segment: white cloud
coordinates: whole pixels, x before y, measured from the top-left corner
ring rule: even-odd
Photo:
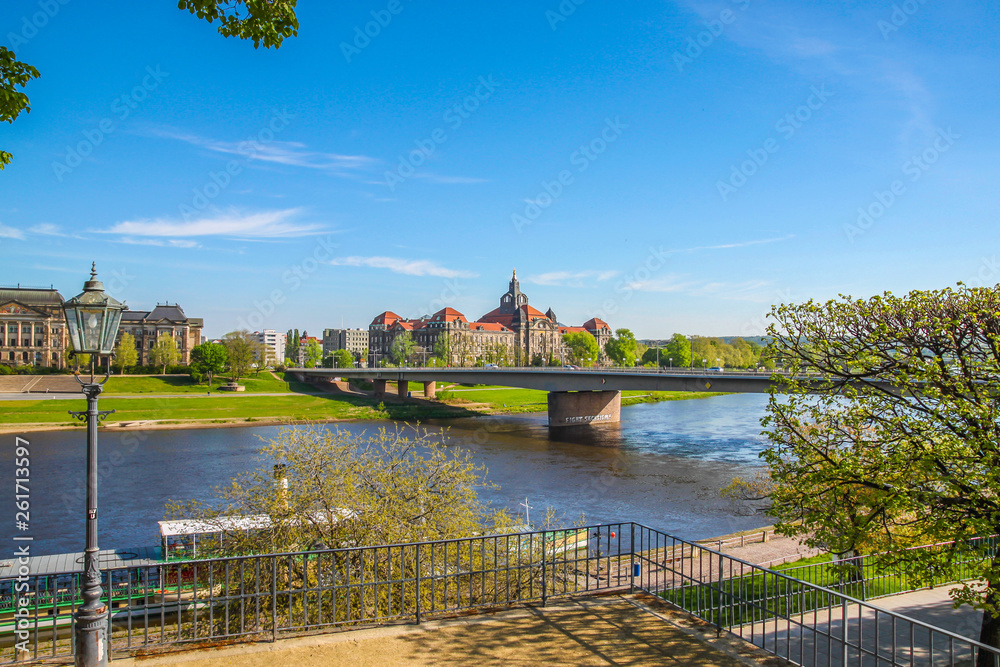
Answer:
[[[202,247],[196,242],[191,240],[181,239],[172,239],[164,240],[149,238],[137,239],[129,237],[123,237],[118,242],[123,244],[178,248],[193,248]]]
[[[329,263],[335,266],[347,266],[385,269],[401,274],[417,276],[432,276],[446,278],[467,278],[478,277],[476,273],[446,268],[428,260],[418,260],[378,256],[367,257],[355,256],[333,258]]]
[[[688,292],[697,286],[696,282],[688,280],[684,276],[677,274],[669,274],[669,275],[657,278],[642,280],[630,279],[625,282],[624,287],[637,291],[670,293],[683,292]]]
[[[9,227],[0,222],[0,238],[11,238],[21,240],[25,240],[23,232],[15,228]]]
[[[774,243],[787,240],[794,238],[795,234],[790,234],[785,236],[747,241],[707,246],[701,246],[684,249],[670,250],[660,254],[668,254],[691,253],[699,251],[737,248]]]
[[[269,141],[246,141],[238,142],[222,141],[169,130],[159,130],[152,132],[157,136],[178,140],[214,152],[241,157],[245,160],[254,160],[331,172],[339,174],[371,168],[378,163],[377,159],[361,155],[351,155],[311,150],[302,142],[273,140]]]
[[[692,280],[689,276],[678,274],[672,274],[642,281],[632,279],[623,286],[636,292],[679,293],[687,296],[716,298],[717,299],[772,303],[775,295],[770,282],[762,280],[752,280],[737,282],[721,281],[707,282]]]
[[[564,271],[550,272],[534,276],[529,276],[527,280],[534,284],[549,286],[561,286],[580,287],[584,286],[585,282],[591,279],[598,281],[605,281],[618,275],[618,271],[609,271],[587,270],[588,271],[570,272]]]
[[[475,184],[488,182],[488,179],[485,179],[476,177],[456,176],[443,175],[425,172],[414,174],[415,178],[426,180],[432,183],[443,184]]]
[[[105,230],[97,230],[102,233],[119,234],[124,236],[157,237],[192,237],[215,236],[234,238],[263,238],[296,237],[314,234],[321,231],[321,225],[293,221],[295,217],[300,214],[301,209],[293,208],[249,214],[243,214],[232,211],[209,217],[189,221],[163,218],[120,222]]]

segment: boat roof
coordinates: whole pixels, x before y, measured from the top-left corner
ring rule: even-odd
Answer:
[[[223,516],[210,520],[183,519],[179,520],[159,521],[159,530],[161,538],[183,535],[216,533],[267,529],[273,525],[271,517],[265,514],[240,516]],[[345,509],[335,510],[339,515],[339,519],[347,519],[356,515],[353,511]],[[316,512],[309,519],[314,522],[321,523],[326,521],[322,512]]]
[[[215,520],[209,521],[190,519],[158,521],[160,538],[181,535],[200,534],[242,530],[259,530],[271,527],[272,521],[268,515],[249,515],[243,516],[221,517]]]
[[[106,550],[98,552],[100,570],[162,564],[162,559],[159,547],[141,547],[141,548]],[[84,571],[84,552],[76,552],[65,554],[34,556],[28,558],[29,575],[49,575]],[[18,558],[7,558],[0,561],[0,580],[18,577],[20,565]]]

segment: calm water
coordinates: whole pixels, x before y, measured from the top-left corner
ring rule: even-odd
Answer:
[[[489,478],[502,488],[483,494],[491,503],[517,510],[526,497],[537,518],[548,505],[572,522],[584,511],[588,522],[637,521],[684,537],[701,538],[764,525],[763,517],[733,517],[730,505],[717,494],[736,475],[751,474],[759,465],[757,454],[763,446],[759,423],[768,399],[765,395],[744,394],[625,407],[621,424],[548,430],[544,414],[495,418],[448,421],[449,445],[466,448],[489,469]],[[104,548],[155,545],[157,524],[167,499],[211,499],[214,489],[241,471],[258,465],[255,455],[265,438],[277,433],[277,426],[108,433],[100,433],[100,545]],[[31,525],[26,533],[15,530],[13,466],[15,434],[0,434],[3,452],[0,467],[10,502],[0,499],[0,507],[7,507],[7,518],[0,514],[0,540],[11,546],[14,533],[34,536],[33,555],[83,550],[85,433],[26,433],[31,452]],[[379,423],[354,423],[339,426],[352,432],[379,428]],[[0,558],[13,548],[0,549]],[[439,430],[444,423],[428,425]]]

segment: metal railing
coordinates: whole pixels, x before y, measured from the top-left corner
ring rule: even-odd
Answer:
[[[104,571],[104,590],[110,609],[110,642],[113,653],[162,645],[241,638],[274,639],[280,635],[337,626],[386,623],[479,608],[501,607],[531,602],[545,604],[549,597],[610,590],[631,584],[627,571],[605,573],[622,550],[621,535],[630,523],[414,543],[171,562]],[[33,575],[0,581],[0,662],[5,663],[72,655],[73,616],[81,602],[80,572]]]
[[[969,540],[970,549],[987,555],[976,557],[967,557],[950,563],[948,567],[937,572],[925,572],[919,581],[897,566],[883,564],[882,560],[869,556],[857,556],[798,566],[794,566],[780,569],[783,574],[827,588],[863,600],[870,600],[922,589],[941,586],[976,578],[979,574],[973,566],[996,552],[1000,544],[1000,535]],[[944,551],[953,546],[953,541],[914,547],[907,550],[932,551]],[[929,583],[923,583],[927,574],[931,574]],[[934,566],[927,564],[925,568]]]
[[[907,665],[973,665],[981,656],[993,667],[1000,666],[1000,651],[945,629],[895,613],[833,590],[774,571],[673,536],[635,524],[634,587],[664,599],[682,609],[769,652],[798,665],[888,666]]]
[[[879,608],[848,595],[759,566],[639,524],[630,522],[416,543],[181,561],[107,570],[104,574],[110,616],[111,651],[121,653],[150,647],[201,641],[274,639],[287,634],[337,627],[420,620],[470,609],[498,608],[527,603],[545,604],[550,598],[614,591],[645,591],[797,665],[961,665],[981,654],[993,656],[997,667],[999,652],[968,638]],[[80,602],[78,571],[0,580],[0,662],[6,663],[72,655],[72,616]]]

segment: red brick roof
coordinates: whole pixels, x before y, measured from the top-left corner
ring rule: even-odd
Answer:
[[[408,331],[412,331],[415,327],[413,322],[407,320],[399,319],[392,325],[392,329],[403,329]]]
[[[595,317],[587,321],[583,325],[583,327],[591,331],[601,329],[606,329],[610,330],[609,324],[600,319]]]
[[[446,307],[438,311],[431,317],[431,321],[440,322],[449,322],[458,321],[467,323],[466,317],[460,312],[450,307]]]
[[[561,334],[583,332],[587,332],[589,333],[585,327],[569,326],[559,327],[559,333]]]
[[[499,323],[491,322],[475,322],[470,325],[470,330],[475,331],[508,331],[507,327]]]
[[[398,315],[391,311],[385,311],[375,317],[371,323],[371,325],[382,324],[388,327],[402,318]]]

